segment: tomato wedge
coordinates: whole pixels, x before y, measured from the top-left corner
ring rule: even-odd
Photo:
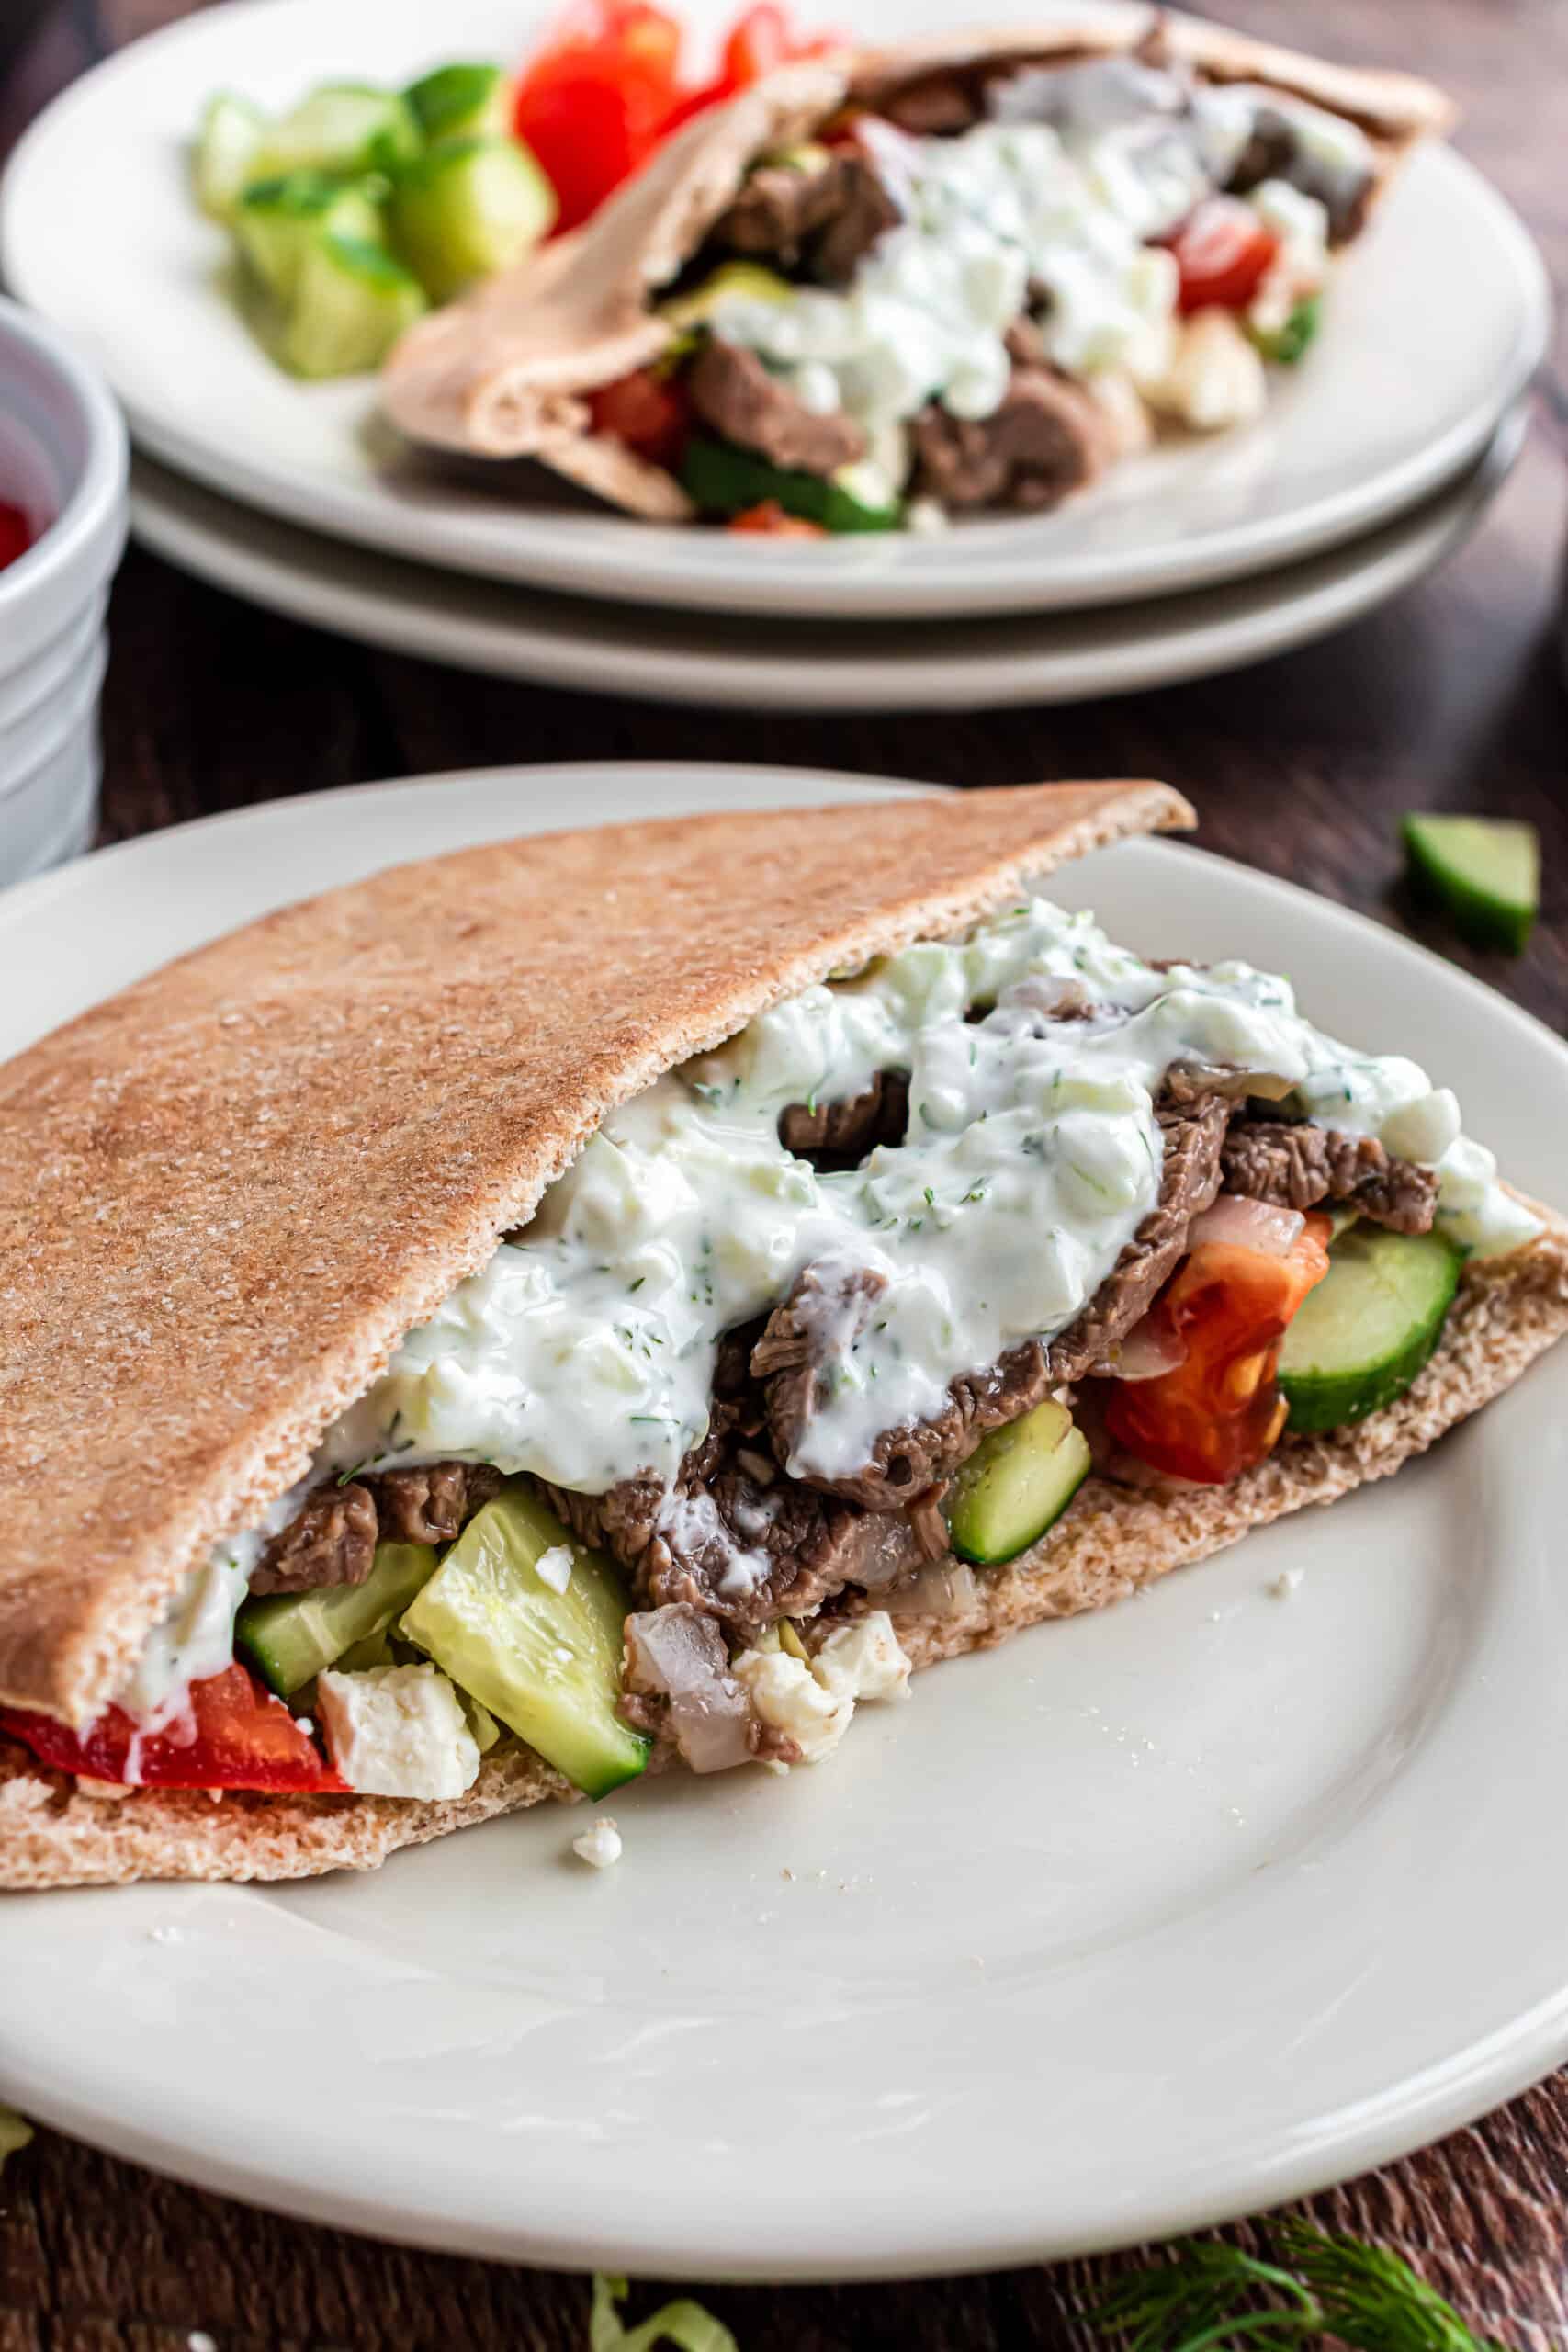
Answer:
[[[1280,1341],[1304,1296],[1328,1272],[1329,1218],[1313,1213],[1282,1257],[1230,1242],[1201,1242],[1184,1259],[1150,1316],[1187,1349],[1185,1362],[1154,1378],[1113,1384],[1105,1412],[1106,1428],[1119,1445],[1160,1472],[1201,1484],[1224,1484],[1266,1457],[1283,1429],[1286,1408],[1275,1381]]]
[[[818,538],[829,536],[823,526],[806,518],[789,514],[777,500],[765,500],[735,514],[725,526],[728,531],[745,534]]]
[[[1210,306],[1238,310],[1247,306],[1276,255],[1279,242],[1250,207],[1236,198],[1219,195],[1201,201],[1168,241],[1179,270],[1179,310],[1187,314]]]
[[[556,187],[560,208],[553,234],[578,225],[653,153],[677,101],[681,29],[678,20],[645,0],[595,0],[566,17],[553,40],[526,64],[518,83],[513,124]]]
[[[648,460],[671,468],[678,464],[690,426],[690,403],[678,383],[644,368],[587,394],[593,431],[615,437]]]
[[[0,1709],[0,1731],[20,1741],[44,1764],[61,1771],[124,1785],[293,1792],[346,1792],[348,1784],[327,1764],[312,1740],[280,1701],[263,1690],[244,1668],[237,1664],[191,1685],[189,1712],[163,1731],[139,1735],[133,1719],[113,1705],[81,1735],[43,1715]]]

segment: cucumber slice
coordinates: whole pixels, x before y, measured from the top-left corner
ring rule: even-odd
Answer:
[[[1540,846],[1536,828],[1526,822],[1438,815],[1406,816],[1403,828],[1410,881],[1418,893],[1442,905],[1461,934],[1474,944],[1517,955],[1526,947],[1540,903]]]
[[[452,141],[434,148],[397,175],[389,209],[389,224],[396,247],[434,302],[448,300],[475,281],[497,273],[529,253],[552,226],[558,207],[554,189],[527,148],[510,137]]]
[[[418,281],[376,243],[336,234],[322,235],[306,253],[289,312],[276,348],[282,365],[301,377],[319,379],[376,369],[404,330],[428,308]]]
[[[221,92],[211,97],[205,110],[193,157],[193,182],[197,203],[209,217],[226,224],[231,220],[243,190],[255,175],[254,160],[265,136],[266,119],[258,108],[232,93]]]
[[[1454,1295],[1463,1258],[1438,1234],[1404,1235],[1358,1222],[1331,1242],[1329,1274],[1309,1293],[1287,1330],[1279,1359],[1278,1383],[1289,1405],[1289,1430],[1307,1432],[1333,1429],[1362,1419],[1402,1396],[1431,1355]]]
[[[379,1544],[369,1576],[361,1584],[323,1587],[307,1592],[251,1598],[243,1602],[235,1623],[236,1649],[277,1695],[288,1698],[356,1646],[371,1643],[408,1607],[436,1568],[434,1547],[418,1544]],[[367,1661],[383,1662],[366,1651]]]
[[[494,63],[453,62],[434,70],[407,87],[403,95],[424,140],[431,144],[442,140],[469,137],[504,137],[510,135],[513,91],[508,76]]]
[[[612,1566],[604,1556],[577,1544],[554,1515],[522,1486],[512,1486],[470,1521],[403,1619],[400,1630],[500,1721],[513,1729],[591,1797],[598,1798],[645,1770],[649,1746],[617,1715],[626,1599]],[[564,1593],[538,1576],[536,1566],[546,1552],[569,1545],[574,1563]]]
[[[721,302],[731,300],[766,302],[777,305],[790,299],[795,290],[785,278],[761,264],[737,260],[721,264],[693,288],[660,303],[660,313],[677,330],[686,330],[706,322]]]
[[[1321,322],[1321,298],[1316,292],[1296,303],[1280,327],[1272,331],[1247,328],[1248,336],[1266,361],[1275,364],[1296,365],[1315,336]]]
[[[412,109],[401,94],[360,84],[322,85],[269,128],[254,160],[256,175],[277,176],[308,168],[348,177],[390,168],[418,154],[423,142]]]
[[[788,513],[816,522],[833,533],[897,529],[903,519],[900,502],[875,505],[856,495],[853,488],[842,481],[772,466],[761,457],[729,444],[694,435],[687,442],[681,467],[680,480],[695,504],[704,512],[732,515],[767,501],[775,501]]]
[[[326,232],[378,244],[382,242],[382,220],[373,184],[345,184],[316,171],[301,171],[249,185],[239,198],[232,223],[243,256],[263,286],[287,306],[295,295],[308,255]]]
[[[1090,1468],[1089,1447],[1066,1407],[1049,1398],[1021,1419],[989,1434],[959,1472],[945,1510],[954,1551],[962,1557],[985,1566],[1010,1560],[1036,1541],[1064,1510]]]

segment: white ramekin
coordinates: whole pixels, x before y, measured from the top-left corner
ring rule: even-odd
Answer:
[[[119,412],[99,378],[62,336],[7,300],[0,300],[0,496],[25,508],[45,526],[28,552],[0,571],[0,885],[34,874],[85,849],[95,826],[99,777],[97,705],[106,653],[104,617],[109,582],[120,557],[127,527],[127,439]]]

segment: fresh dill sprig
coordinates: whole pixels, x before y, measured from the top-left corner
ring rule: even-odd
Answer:
[[[1503,2352],[1491,2339],[1477,2338],[1454,2309],[1398,2256],[1354,2239],[1331,2236],[1303,2222],[1278,2224],[1269,2240],[1281,2260],[1268,2260],[1224,2243],[1189,2240],[1145,2268],[1115,2280],[1089,2313],[1100,2332],[1122,2338],[1129,2352],[1272,2352],[1332,2337],[1357,2352]]]

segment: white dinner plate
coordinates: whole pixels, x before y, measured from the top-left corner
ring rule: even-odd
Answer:
[[[1464,541],[1516,462],[1527,424],[1522,404],[1501,424],[1485,456],[1457,482],[1366,536],[1255,579],[1118,607],[954,622],[863,622],[849,632],[839,623],[658,612],[444,575],[316,536],[231,503],[141,458],[133,468],[132,527],[141,541],[193,572],[264,605],[390,650],[548,684],[712,706],[813,709],[959,707],[1065,702],[1141,690],[1227,670],[1298,646],[1352,621],[1416,582]]]
[[[657,605],[821,616],[961,616],[1122,601],[1257,571],[1369,528],[1451,477],[1477,455],[1540,357],[1549,324],[1547,285],[1534,245],[1506,205],[1457,154],[1438,148],[1418,156],[1335,282],[1321,341],[1296,375],[1279,379],[1268,418],[1243,432],[1167,447],[1121,468],[1096,492],[1049,517],[977,519],[934,539],[898,535],[761,547],[734,534],[630,522],[521,469],[455,471],[415,456],[378,421],[369,380],[304,387],[265,359],[218,287],[226,240],[193,209],[184,153],[207,96],[225,85],[280,107],[328,74],[399,79],[454,52],[518,58],[540,29],[540,0],[234,0],[131,45],[67,90],[20,144],[0,198],[0,265],[14,291],[85,338],[123,400],[140,446],[227,494],[362,545],[471,573]],[[823,0],[832,22],[876,38],[950,25],[964,15],[952,0]],[[989,17],[1037,22],[1055,0],[994,0]],[[707,32],[732,14],[732,0],[691,0],[682,14]]]
[[[164,1888],[0,1898],[0,2095],[67,2131],[208,2187],[321,2220],[443,2248],[584,2267],[782,2280],[1010,2264],[1165,2233],[1309,2190],[1463,2122],[1568,2054],[1568,1874],[1555,1865],[1568,1769],[1567,1363],[1560,1355],[1399,1477],[1278,1525],[1114,1610],[1049,1626],[919,1678],[910,1704],[863,1710],[831,1763],[789,1775],[664,1780],[615,1794],[626,1858],[600,1875],[570,1854],[583,1813],[548,1805],[393,1859],[380,1873],[276,1888]],[[0,1008],[4,1052],[170,955],[290,899],[400,859],[554,823],[847,798],[864,780],[803,772],[650,764],[493,772],[298,797],[114,848],[0,899]],[[1247,956],[1290,970],[1312,1015],[1346,1036],[1424,1057],[1520,1182],[1551,1196],[1568,1166],[1568,1052],[1542,1027],[1460,971],[1338,907],[1192,849],[1140,842],[1099,854],[1050,886],[1147,953]]]

